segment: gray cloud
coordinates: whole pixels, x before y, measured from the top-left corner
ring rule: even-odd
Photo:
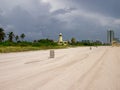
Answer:
[[[62,9],[59,9],[53,12],[52,14],[55,15],[63,14],[70,13],[74,10],[77,10],[74,8],[66,8]]]
[[[119,13],[120,6],[119,5],[120,1],[118,0],[104,0],[106,1],[102,0],[75,0],[73,1],[77,4],[78,4],[79,7],[82,7],[90,11],[91,11],[104,14],[108,16],[119,18],[120,18],[120,11]],[[72,1],[74,0],[72,0],[70,0]]]
[[[119,11],[120,7],[119,5],[120,1],[118,0],[108,0],[104,1],[102,0],[98,1],[94,0],[87,1],[89,0],[52,0],[54,1],[49,0],[45,2],[43,2],[40,0],[23,0],[25,1],[15,0],[12,1],[8,0],[1,0],[0,3],[0,26],[4,28],[5,28],[6,32],[14,31],[17,34],[25,33],[26,35],[26,39],[31,40],[43,38],[46,38],[57,39],[60,32],[62,32],[65,40],[69,40],[72,36],[73,37],[77,38],[77,40],[88,39],[94,39],[94,40],[98,39],[104,41],[106,40],[106,30],[109,28],[114,29],[116,33],[117,37],[119,37],[120,30],[120,13]]]

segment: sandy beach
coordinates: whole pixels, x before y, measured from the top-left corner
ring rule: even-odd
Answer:
[[[93,47],[90,51],[90,47],[78,47],[76,48],[61,49],[55,50],[55,58],[49,58],[49,54],[50,50],[33,51],[12,53],[0,54],[0,90],[120,90],[120,47]]]

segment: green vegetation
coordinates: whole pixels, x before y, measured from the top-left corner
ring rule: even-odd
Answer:
[[[1,53],[16,52],[26,51],[37,50],[54,49],[65,48],[68,46],[60,46],[56,43],[51,40],[47,39],[43,39],[39,40],[35,42],[22,41],[16,42],[12,42],[8,41],[0,42],[0,51]]]
[[[11,42],[7,41],[3,42],[0,42],[0,51],[1,53],[16,52],[26,51],[37,50],[54,49],[65,48],[68,46],[62,46],[56,45],[58,44],[52,41],[53,40],[46,39],[43,39],[39,40],[35,42],[28,42],[24,41],[20,42]]]
[[[0,28],[0,41],[1,43],[4,39],[5,37],[4,29],[2,28]]]
[[[25,41],[24,42],[24,38],[27,36],[23,33],[20,35],[15,35],[14,32],[10,32],[7,34],[5,33],[3,28],[0,28],[0,53],[16,52],[27,51],[36,50],[55,49],[64,48],[71,47],[75,46],[73,47],[80,46],[96,46],[101,45],[103,44],[99,41],[92,41],[92,42],[88,40],[78,41],[76,41],[76,40],[74,37],[70,39],[72,40],[70,42],[69,40],[67,45],[58,45],[58,43],[53,41],[54,40],[46,39],[34,40],[33,42]]]
[[[15,36],[13,32],[10,32],[6,35],[8,35],[8,40],[9,42],[13,42],[13,40],[14,36]]]
[[[14,46],[10,46],[4,47],[5,46],[1,47],[0,48],[0,53],[4,53],[15,52],[19,52],[28,51],[41,50],[53,49],[57,49],[66,48],[66,47],[61,46],[63,47],[59,46],[55,46],[55,47],[50,46],[46,47],[47,46],[38,47],[26,46],[27,47]]]
[[[101,41],[97,40],[95,41],[85,40],[79,41],[75,41],[77,40],[73,37],[72,39],[71,37],[71,42],[69,42],[69,45],[74,46],[99,46],[103,45]]]
[[[64,48],[67,46],[60,46],[55,42],[53,40],[47,39],[34,40],[34,42],[24,41],[24,39],[26,35],[23,33],[20,35],[15,35],[14,32],[10,32],[7,34],[6,35],[3,28],[0,28],[0,53],[16,52],[27,51],[36,50],[55,49]]]
[[[76,40],[73,36],[71,39],[71,45],[76,45]]]

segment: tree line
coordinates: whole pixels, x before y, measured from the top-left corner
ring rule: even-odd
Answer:
[[[0,46],[36,46],[34,47],[41,46],[57,46],[58,44],[52,40],[48,39],[46,39],[34,40],[33,42],[25,41],[24,42],[24,38],[27,36],[23,33],[20,35],[15,35],[14,32],[10,32],[6,34],[4,29],[2,28],[0,28]]]
[[[23,33],[19,36],[20,35],[15,35],[14,32],[10,32],[7,34],[5,33],[3,28],[0,28],[0,42],[2,42],[6,39],[4,38],[7,38],[7,41],[12,42],[15,40],[16,40],[16,42],[24,41],[22,40],[25,38],[25,34]]]
[[[58,46],[58,43],[56,42],[53,41],[55,40],[51,40],[47,38],[46,39],[34,40],[33,42],[25,41],[24,42],[24,38],[27,36],[23,33],[20,35],[15,35],[14,32],[10,32],[6,34],[4,29],[2,28],[0,28],[0,45],[5,46],[36,46],[34,47],[39,46]],[[69,40],[67,45],[70,46],[90,46],[103,45],[102,42],[98,41],[99,40],[93,41],[87,40],[77,41],[76,38],[72,37],[70,41]]]

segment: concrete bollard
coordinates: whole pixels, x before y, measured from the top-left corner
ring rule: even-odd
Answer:
[[[92,50],[92,47],[90,45],[90,50]]]
[[[55,54],[54,50],[50,50],[50,58],[54,58],[55,56]]]

